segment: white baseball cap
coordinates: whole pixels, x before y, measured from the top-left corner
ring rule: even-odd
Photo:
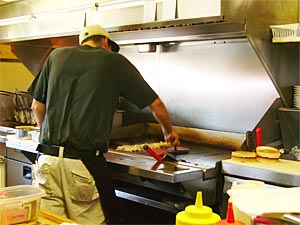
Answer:
[[[89,25],[85,27],[84,28],[80,33],[79,38],[79,44],[81,45],[83,41],[92,36],[100,35],[103,36],[107,37],[110,43],[113,52],[118,52],[120,48],[118,44],[111,40],[109,33],[101,26],[97,24],[94,25]]]

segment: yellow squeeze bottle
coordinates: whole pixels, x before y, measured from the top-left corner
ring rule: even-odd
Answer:
[[[206,206],[203,206],[202,196],[202,192],[200,190],[197,194],[196,201],[195,205],[190,205],[186,207],[184,211],[177,213],[176,218],[176,225],[214,225],[219,221],[221,220],[220,216],[214,213],[213,213],[211,208]]]

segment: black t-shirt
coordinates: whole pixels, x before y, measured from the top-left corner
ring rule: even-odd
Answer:
[[[89,46],[78,46],[74,47],[59,48],[52,51],[38,74],[27,91],[38,101],[46,104],[46,113],[41,130],[40,141],[42,144],[63,146],[87,151],[92,150],[100,150],[105,153],[108,148],[109,137],[111,130],[113,117],[115,110],[118,105],[120,96],[136,105],[141,109],[151,104],[158,96],[142,77],[136,68],[125,57],[120,54],[108,51],[101,47],[96,48]]]

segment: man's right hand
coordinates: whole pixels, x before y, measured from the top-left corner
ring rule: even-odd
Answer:
[[[178,136],[177,132],[172,129],[173,130],[169,133],[168,134],[165,130],[164,135],[165,141],[172,145],[173,146],[175,146],[180,145],[179,134]]]

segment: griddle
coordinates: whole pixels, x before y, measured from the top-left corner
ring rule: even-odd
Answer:
[[[181,140],[181,145],[189,149],[188,153],[184,154],[169,154],[178,161],[165,161],[159,162],[151,156],[146,151],[142,152],[129,152],[114,150],[120,145],[128,145],[159,142],[162,141],[159,137],[153,136],[144,136],[140,137],[130,138],[115,140],[112,141],[108,152],[105,156],[108,162],[119,166],[118,169],[126,172],[132,175],[136,175],[141,177],[154,179],[167,182],[173,183],[197,179],[210,179],[216,177],[216,164],[223,160],[231,157],[231,150],[221,148],[187,141]]]
[[[182,146],[190,150],[184,154],[178,154],[170,153],[177,161],[182,162],[189,163],[196,166],[202,166],[208,168],[215,167],[217,162],[222,160],[231,158],[231,154],[232,150],[203,144],[195,143],[188,141],[181,140],[181,146]],[[111,141],[110,150],[114,150],[117,154],[117,152],[124,152],[115,150],[119,145],[131,145],[136,144],[153,143],[163,141],[165,141],[155,136],[144,136],[142,137],[128,138],[124,139],[116,140]],[[144,152],[132,152],[134,153],[126,152],[126,153],[134,155],[141,155],[148,156],[148,154],[145,150]]]

